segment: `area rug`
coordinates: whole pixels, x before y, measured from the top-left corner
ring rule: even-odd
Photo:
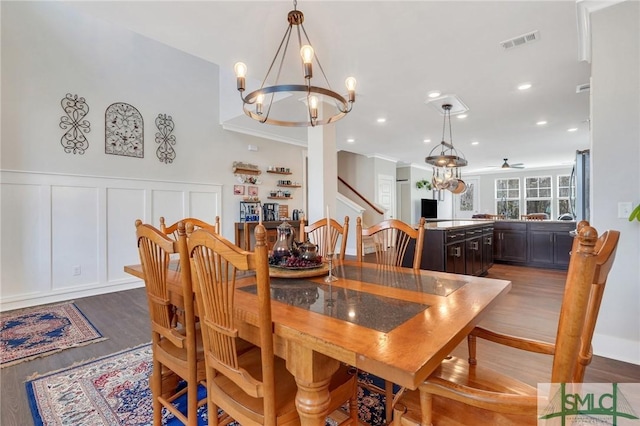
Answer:
[[[60,304],[35,307],[2,313],[0,317],[0,366],[5,367],[46,355],[61,351],[68,348],[80,346],[105,340],[101,334],[72,302],[66,302]]]
[[[68,368],[40,376],[26,382],[27,393],[35,426],[87,425],[98,426],[113,426],[120,425],[135,426],[150,425],[152,421],[152,405],[149,378],[152,368],[152,351],[149,343],[98,359]],[[384,395],[373,393],[359,387],[359,414],[362,421],[367,424],[380,425],[384,424]],[[208,414],[206,404],[199,411],[198,425],[207,425]],[[163,415],[163,425],[179,425],[179,421],[165,411]],[[183,413],[186,405],[186,395],[176,403]],[[199,390],[199,396],[204,396],[206,391],[202,386]],[[336,422],[328,419],[327,426],[335,426]],[[372,380],[364,372],[363,380]]]

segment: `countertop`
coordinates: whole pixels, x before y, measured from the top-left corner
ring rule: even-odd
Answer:
[[[558,220],[546,220],[536,221],[528,220],[506,219],[497,220],[479,219],[451,220],[443,220],[439,219],[434,221],[428,220],[425,224],[425,230],[445,230],[468,227],[500,223],[518,223],[541,224],[570,224],[575,225],[576,221]]]

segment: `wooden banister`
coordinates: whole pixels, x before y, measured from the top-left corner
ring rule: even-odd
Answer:
[[[356,195],[361,199],[370,207],[379,214],[384,215],[384,211],[377,207],[361,194],[354,188],[345,181],[345,180],[338,176],[338,181],[342,183]]]

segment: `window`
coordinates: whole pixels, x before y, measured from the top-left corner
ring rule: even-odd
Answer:
[[[575,194],[575,188],[572,188],[570,184],[571,175],[559,175],[557,178],[557,208],[558,216],[565,214],[572,214],[572,209],[570,203]]]
[[[545,213],[550,217],[552,216],[551,212],[552,198],[552,191],[551,184],[552,180],[550,176],[544,177],[525,177],[525,209],[527,214],[536,213]]]
[[[496,210],[497,214],[504,215],[506,218],[519,219],[520,213],[520,182],[519,178],[512,178],[508,179],[496,179],[495,184],[495,188]]]

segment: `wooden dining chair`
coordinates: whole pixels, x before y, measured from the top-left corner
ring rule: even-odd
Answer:
[[[417,229],[398,219],[391,219],[385,220],[368,228],[363,229],[362,224],[362,220],[358,216],[356,228],[356,235],[357,261],[363,261],[364,249],[364,238],[369,237],[373,237],[375,247],[376,263],[380,265],[395,266],[402,266],[408,245],[411,239],[415,240],[415,248],[412,266],[415,269],[420,269],[421,258],[424,241],[424,230],[425,218],[421,217]]]
[[[327,243],[326,245],[327,234],[326,230],[327,226],[327,219],[323,218],[309,225],[305,225],[304,219],[300,221],[299,239],[301,243],[307,239],[318,246],[318,253],[325,259],[327,255]],[[344,222],[342,225],[334,219],[330,219],[329,244],[330,252],[336,254],[335,248],[337,244],[338,238],[341,238],[340,252],[338,258],[344,260],[346,252],[346,248],[349,224],[349,217],[345,215]]]
[[[300,422],[295,403],[297,387],[294,377],[286,368],[285,361],[274,354],[274,340],[271,307],[269,269],[265,227],[260,222],[255,229],[255,252],[244,251],[220,235],[204,229],[196,230],[190,234],[188,244],[188,256],[192,265],[197,306],[200,317],[205,349],[208,407],[208,413],[217,413],[218,408],[244,426],[253,425],[279,425],[296,424]],[[238,333],[234,323],[234,295],[236,276],[239,271],[254,271],[257,287],[259,340],[261,344],[241,354],[237,351],[235,343]],[[348,367],[342,365],[330,381],[330,413],[349,401],[350,417],[344,422],[356,425],[357,417],[356,375],[350,373]],[[217,425],[219,420],[216,416],[210,416],[209,425]]]
[[[531,214],[521,215],[520,219],[523,220],[537,220],[535,221],[548,220],[549,216],[545,213],[533,213]]]
[[[170,235],[173,239],[178,240],[178,224],[181,222],[185,224],[188,222],[192,223],[195,229],[205,228],[210,230],[216,233],[220,233],[220,217],[216,215],[214,224],[211,224],[199,219],[195,218],[185,218],[169,226],[166,226],[164,217],[160,217],[160,230],[167,235]]]
[[[598,239],[596,229],[585,225],[579,232],[571,257],[560,314],[555,343],[549,343],[502,334],[477,327],[469,335],[469,362],[454,358],[448,359],[415,391],[405,393],[399,401],[394,412],[394,425],[459,425],[470,424],[537,425],[538,398],[537,389],[514,378],[478,364],[476,358],[476,341],[478,337],[514,348],[553,356],[552,368],[550,377],[540,379],[539,383],[582,383],[584,376],[584,370],[592,358],[591,341],[602,295],[608,274],[612,266],[619,237],[619,231],[607,231]]]
[[[425,218],[421,216],[418,226],[414,228],[402,221],[395,219],[388,219],[363,230],[361,218],[357,216],[356,237],[357,260],[362,262],[364,253],[364,238],[373,237],[375,247],[376,263],[380,265],[393,266],[402,266],[408,245],[411,240],[415,241],[413,261],[412,265],[413,269],[420,269],[421,259],[424,241],[424,230]],[[394,405],[403,393],[405,389],[401,388],[394,393],[394,383],[384,380],[384,390],[372,383],[364,383],[363,386],[376,393],[383,393],[385,397],[385,413],[387,425],[391,422]]]
[[[197,407],[206,404],[206,399],[197,400],[198,383],[206,378],[204,355],[201,335],[195,324],[194,305],[190,267],[184,265],[186,258],[180,260],[183,264],[179,272],[170,269],[170,255],[186,251],[186,234],[183,222],[178,223],[178,240],[173,240],[156,228],[139,220],[135,220],[137,243],[144,276],[152,331],[153,369],[150,382],[153,399],[153,426],[160,426],[163,406],[185,425],[197,426]],[[171,301],[167,280],[170,274],[179,274],[182,286],[180,322],[175,320],[178,315],[176,307]],[[187,393],[187,407],[185,416],[174,404],[174,400]],[[173,373],[186,382],[187,386],[176,392],[175,387],[176,381],[168,379]]]

